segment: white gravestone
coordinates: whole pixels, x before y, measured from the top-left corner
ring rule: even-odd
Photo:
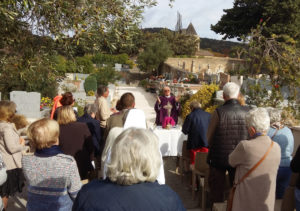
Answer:
[[[16,91],[11,91],[13,92],[10,92],[10,100],[16,103],[16,109],[18,114],[21,114],[27,117],[28,118],[41,118],[40,105],[41,94],[37,92]]]

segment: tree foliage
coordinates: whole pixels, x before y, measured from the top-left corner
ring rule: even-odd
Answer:
[[[217,33],[224,35],[223,39],[232,38],[236,37],[241,38],[248,35],[251,31],[251,29],[255,29],[258,24],[263,21],[267,21],[262,33],[264,36],[269,37],[273,34],[284,34],[288,35],[296,40],[300,40],[300,35],[299,31],[300,25],[300,0],[288,0],[284,1],[280,0],[265,1],[257,0],[235,0],[234,3],[233,8],[224,10],[225,14],[221,18],[217,24],[211,25],[211,29]]]
[[[157,39],[153,41],[148,43],[143,52],[139,55],[137,60],[138,66],[141,70],[151,72],[149,71],[158,70],[159,65],[163,63],[167,58],[173,54],[173,53],[167,40],[163,39]]]
[[[158,39],[163,39],[167,40],[174,55],[186,55],[190,56],[195,55],[197,49],[199,45],[200,39],[196,38],[195,36],[171,31],[171,30],[159,28],[148,28],[144,33],[142,41],[140,44],[140,48],[145,48],[147,44],[148,43]]]
[[[93,53],[103,51],[111,53],[120,52],[133,52],[137,51],[134,45],[135,40],[139,38],[139,33],[138,26],[142,19],[142,13],[145,7],[156,5],[156,0],[116,0],[112,1],[102,0],[46,0],[42,1],[34,0],[7,0],[0,2],[0,69],[1,73],[0,78],[0,86],[5,90],[3,94],[7,96],[9,91],[13,89],[40,91],[40,86],[50,85],[46,90],[52,90],[47,93],[43,92],[44,95],[50,96],[56,92],[56,83],[52,80],[57,75],[62,74],[69,69],[73,71],[77,71],[76,62],[73,57],[77,55],[83,56],[86,53]],[[86,67],[91,67],[86,61],[78,60],[79,66]],[[63,55],[67,59],[66,64],[63,58],[52,59],[59,54]],[[55,70],[57,60],[59,63],[58,71]],[[50,80],[49,84],[44,82],[44,80]]]

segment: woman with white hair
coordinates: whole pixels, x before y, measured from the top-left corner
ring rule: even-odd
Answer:
[[[99,211],[120,210],[126,211],[127,210],[133,211],[150,210],[171,210],[169,211],[185,210],[181,201],[175,192],[165,185],[159,185],[156,181],[161,163],[160,155],[158,145],[158,137],[152,132],[145,129],[129,128],[121,133],[117,138],[111,152],[111,161],[108,166],[107,173],[108,179],[104,180],[95,180],[84,186],[76,199],[73,207],[73,211],[86,211],[95,210]]]
[[[277,109],[271,109],[270,111],[269,109],[270,121],[270,127],[268,132],[268,136],[271,137],[274,142],[278,143],[281,149],[281,159],[280,164],[277,175],[276,184],[276,199],[282,199],[284,194],[285,190],[288,186],[290,179],[292,173],[290,167],[290,163],[292,159],[292,155],[294,148],[294,139],[292,131],[282,123],[281,114],[281,110]]]
[[[272,141],[270,137],[267,136],[267,132],[270,124],[270,119],[267,111],[263,108],[256,108],[249,111],[246,117],[246,122],[249,134],[251,138],[249,141],[245,140],[240,142],[235,149],[229,156],[229,163],[231,166],[236,168],[235,178],[234,182],[235,192],[233,199],[232,210],[240,211],[241,210],[245,211],[249,210],[270,211],[274,210],[275,199],[276,177],[280,161],[280,147],[277,143]]]

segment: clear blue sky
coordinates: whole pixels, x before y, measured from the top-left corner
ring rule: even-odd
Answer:
[[[158,5],[146,10],[144,14],[144,20],[142,23],[142,28],[155,27],[165,27],[174,30],[177,20],[177,11],[181,12],[182,18],[182,25],[185,29],[191,21],[192,22],[199,36],[201,37],[217,39],[221,39],[223,37],[221,35],[217,34],[210,29],[210,25],[218,22],[223,14],[224,14],[223,9],[228,9],[233,7],[234,0],[174,0],[172,9],[168,6],[169,2],[168,0],[158,0]]]

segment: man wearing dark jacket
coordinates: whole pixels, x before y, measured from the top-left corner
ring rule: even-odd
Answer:
[[[225,103],[216,109],[212,116],[208,129],[207,135],[209,147],[208,157],[207,161],[210,166],[210,169],[208,181],[210,189],[211,197],[212,202],[224,202],[224,190],[226,182],[225,181],[226,172],[228,170],[231,186],[233,182],[235,174],[235,170],[228,164],[228,156],[235,148],[240,141],[248,139],[248,132],[246,126],[245,118],[246,114],[249,110],[249,108],[245,106],[241,106],[237,99],[239,95],[240,88],[236,83],[228,82],[223,88],[223,96]]]
[[[78,118],[77,121],[86,123],[89,129],[92,136],[94,148],[95,156],[96,157],[100,155],[101,136],[100,123],[100,121],[95,119],[96,111],[97,113],[97,108],[95,104],[87,104],[84,109],[84,115]]]
[[[187,149],[190,150],[190,163],[194,165],[195,159],[195,154],[198,152],[208,152],[208,146],[207,137],[206,135],[211,115],[200,108],[200,103],[196,101],[192,101],[190,104],[191,113],[190,114],[186,116],[184,123],[182,127],[182,131],[183,133],[188,135],[187,145]]]

